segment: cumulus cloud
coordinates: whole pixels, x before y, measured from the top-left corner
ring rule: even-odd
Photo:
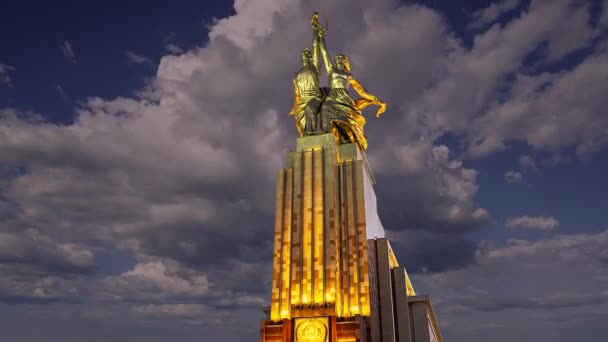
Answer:
[[[267,297],[271,272],[273,197],[276,171],[283,165],[287,150],[294,147],[296,131],[287,113],[293,95],[287,85],[299,64],[299,48],[311,45],[310,6],[285,1],[267,5],[251,2],[240,7],[238,15],[218,21],[212,28],[208,45],[178,55],[162,57],[154,80],[139,98],[89,99],[78,108],[73,125],[58,125],[38,119],[28,119],[18,110],[3,110],[0,120],[1,163],[24,170],[7,178],[2,194],[21,210],[12,213],[12,224],[34,226],[43,234],[80,242],[99,241],[132,254],[137,264],[131,271],[105,278],[102,284],[87,284],[104,294],[104,302],[118,297],[151,305],[198,304],[234,310],[240,306],[255,307]],[[360,81],[394,104],[393,120],[399,120],[401,90],[384,82],[409,82],[407,100],[421,94],[430,77],[420,68],[427,60],[439,64],[445,38],[442,17],[427,8],[416,6],[401,8],[385,22],[378,21],[392,6],[387,2],[362,2],[349,5],[349,16],[336,4],[329,5],[326,13],[337,20],[329,40],[332,52],[343,50],[351,55]],[[411,227],[445,231],[469,230],[478,227],[489,215],[475,204],[476,172],[449,155],[449,148],[424,141],[410,165],[420,164],[419,169],[410,168],[403,147],[416,141],[401,135],[397,144],[389,144],[380,133],[384,127],[396,126],[380,119],[368,125],[376,152],[385,149],[402,160],[396,171],[378,166],[378,177],[399,177],[399,169],[409,172],[409,182],[402,182],[405,194],[410,184],[417,184],[411,199],[423,198],[407,225],[389,224],[396,231]],[[394,52],[376,53],[390,48],[420,51],[405,57],[409,63],[398,63]],[[405,80],[385,71],[381,64],[390,62],[412,76]],[[403,24],[403,18],[438,40],[421,39]],[[344,44],[354,27],[363,38],[361,45]],[[419,126],[403,126],[418,136],[424,135]],[[393,37],[403,37],[395,48]],[[259,20],[262,12],[269,20]]]
[[[139,300],[155,303],[161,302],[163,298],[170,298],[173,296],[178,296],[183,299],[187,297],[198,297],[205,296],[210,290],[210,284],[207,277],[203,275],[180,275],[175,267],[171,268],[161,261],[155,262],[145,262],[136,264],[133,269],[118,276],[106,278],[104,290],[115,298],[120,299],[128,299],[129,296],[134,296]]]
[[[413,102],[408,110],[412,113],[428,113],[427,126],[438,135],[446,131],[465,135],[469,157],[482,157],[504,149],[510,141],[521,140],[538,149],[559,150],[575,143],[582,150],[588,144],[598,148],[603,145],[602,134],[606,127],[597,103],[602,101],[600,93],[606,89],[598,83],[599,91],[586,92],[587,85],[597,83],[596,79],[603,78],[605,51],[601,50],[570,71],[556,74],[532,72],[542,66],[556,62],[573,52],[589,46],[595,36],[593,28],[589,24],[589,6],[573,1],[560,0],[554,2],[532,1],[524,13],[503,25],[496,24],[476,35],[471,48],[453,44],[446,64],[432,86],[419,101]],[[526,68],[526,57],[540,49],[541,55],[533,69]],[[506,78],[515,75],[515,83],[506,82]],[[496,101],[506,92],[506,101]],[[572,124],[580,123],[580,127],[572,129]],[[566,29],[562,22],[570,22]]]
[[[525,229],[545,231],[552,231],[559,225],[559,221],[553,217],[535,216],[537,217],[525,216],[520,217],[512,218],[506,220],[505,226],[510,229]]]
[[[44,235],[33,229],[27,229],[23,232],[17,233],[0,232],[0,263],[5,264],[25,264],[36,267],[39,266],[44,270],[52,270],[62,272],[74,272],[78,273],[87,272],[91,272],[94,268],[94,254],[91,249],[84,245],[73,243],[61,243],[54,241],[48,236]]]
[[[92,247],[80,242],[59,241],[32,228],[25,229],[16,227],[10,230],[11,218],[0,219],[2,230],[0,234],[0,288],[0,303],[15,304],[49,304],[65,302],[72,303],[82,302],[83,288],[84,279],[96,272],[95,253]]]
[[[397,231],[407,229],[429,229],[442,232],[460,232],[473,230],[488,222],[490,218],[489,212],[476,204],[475,197],[478,187],[476,182],[477,174],[475,170],[463,166],[462,161],[451,157],[449,148],[444,145],[434,146],[424,141],[409,145],[399,145],[390,147],[385,151],[390,152],[377,159],[379,165],[385,165],[386,169],[381,166],[380,171],[388,174],[386,184],[380,183],[377,190],[381,200],[391,203],[407,203],[408,205],[387,206],[381,210],[386,229]]]
[[[527,336],[546,336],[544,329],[550,326],[558,330],[557,334],[568,333],[574,326],[581,327],[584,321],[591,326],[601,326],[602,315],[594,315],[605,311],[608,306],[607,288],[608,279],[605,275],[607,263],[608,232],[592,234],[558,235],[541,241],[513,240],[502,246],[493,246],[489,242],[480,246],[475,255],[476,263],[458,270],[413,276],[413,282],[426,291],[434,294],[433,298],[445,333],[461,340],[477,339],[481,336],[494,336],[495,341],[508,341],[521,335],[518,330],[524,331]],[[476,321],[476,329],[465,322]],[[606,331],[598,331],[599,336],[605,336]],[[582,336],[579,331],[570,337]],[[559,320],[560,324],[554,325],[555,320]]]

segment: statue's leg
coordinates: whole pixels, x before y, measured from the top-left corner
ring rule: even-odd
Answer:
[[[317,134],[317,114],[319,113],[320,105],[320,100],[314,99],[310,101],[305,109],[305,130],[306,134]]]
[[[326,101],[322,104],[321,109],[321,128],[324,133],[329,133],[331,132],[330,125],[333,115],[333,107],[330,101]]]
[[[304,136],[306,127],[305,124],[306,123],[305,118],[305,113],[303,112],[296,114],[297,115],[296,122],[298,130],[300,134],[300,136]]]

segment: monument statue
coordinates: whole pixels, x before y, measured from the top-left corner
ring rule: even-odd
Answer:
[[[319,61],[318,57],[319,49],[319,36],[316,29],[318,25],[318,15],[315,13],[312,20],[313,28],[315,28],[315,33],[313,36],[313,50],[312,55],[308,48],[303,49],[301,54],[302,62],[302,67],[296,74],[293,81],[295,97],[293,106],[289,114],[295,116],[297,128],[301,136],[307,135],[316,134],[317,130],[317,116],[319,113],[324,96],[319,86]]]
[[[378,106],[376,117],[385,112],[386,104],[364,89],[351,73],[348,58],[341,53],[331,59],[326,49],[325,36],[327,25],[321,26],[316,12],[311,21],[313,32],[313,53],[306,49],[302,52],[302,67],[294,76],[295,101],[290,114],[294,116],[301,136],[297,139],[295,150],[288,152],[286,165],[277,174],[271,299],[270,305],[264,308],[266,315],[260,326],[260,342],[443,342],[430,297],[417,294],[404,267],[400,265],[387,237],[379,215],[371,166],[363,152],[368,144],[363,130],[365,121],[361,110],[373,104]],[[322,54],[330,88],[319,86],[320,72],[318,53]],[[354,100],[349,93],[348,87],[353,88],[358,95]]]
[[[313,31],[313,53],[307,48],[303,49],[301,54],[302,66],[293,79],[295,97],[293,106],[289,114],[295,117],[297,130],[301,136],[317,134],[317,117],[320,116],[322,133],[333,133],[338,143],[355,142],[361,150],[367,149],[367,140],[363,131],[365,120],[362,114],[362,110],[372,104],[379,106],[375,116],[380,116],[386,109],[386,103],[381,101],[374,95],[366,91],[350,72],[350,64],[348,58],[343,54],[337,54],[333,63],[326,49],[325,34],[327,28],[319,24],[318,13],[315,12],[311,20]],[[326,97],[320,86],[319,50],[321,52],[328,77],[330,88]],[[353,100],[347,88],[349,85],[362,97],[357,100]]]

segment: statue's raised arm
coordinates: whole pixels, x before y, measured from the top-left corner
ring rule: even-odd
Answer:
[[[319,74],[320,74],[319,56],[319,39],[320,39],[318,31],[319,29],[323,29],[321,25],[319,24],[318,19],[319,15],[315,11],[312,17],[311,22],[313,29],[313,54],[312,61]]]
[[[319,47],[322,56],[326,71],[328,75],[333,71],[334,67],[333,63],[327,52],[325,38],[326,28],[320,25],[318,21],[318,15],[315,11],[315,15],[313,17],[313,28],[318,37]]]
[[[303,49],[301,54],[302,66],[293,79],[294,91],[294,102],[291,110],[289,114],[295,116],[297,128],[300,136],[317,134],[317,116],[324,98],[319,86],[319,63],[318,59],[319,49],[319,40],[317,31],[314,23],[318,22],[313,14],[312,24],[313,22],[313,53],[307,48]]]
[[[380,116],[386,109],[386,103],[382,102],[374,95],[366,91],[364,87],[358,82],[350,72],[350,64],[348,58],[343,54],[337,54],[333,62],[327,50],[325,37],[326,29],[318,24],[318,18],[313,17],[313,28],[319,36],[319,47],[324,63],[330,85],[330,90],[321,108],[321,126],[323,132],[332,133],[340,143],[347,142],[357,143],[361,150],[365,150],[367,146],[367,139],[363,132],[363,127],[365,123],[365,119],[361,113],[363,109],[372,104],[379,105],[376,116]],[[362,97],[355,102],[347,90],[349,85]]]

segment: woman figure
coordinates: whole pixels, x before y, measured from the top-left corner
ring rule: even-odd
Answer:
[[[362,151],[367,148],[367,141],[363,131],[363,127],[365,123],[365,119],[361,113],[362,109],[371,104],[377,104],[379,108],[376,113],[377,117],[384,112],[386,108],[386,104],[373,95],[367,92],[363,87],[353,76],[350,72],[350,66],[348,58],[342,54],[337,54],[333,63],[328,55],[325,43],[325,29],[321,26],[317,24],[313,23],[313,27],[319,36],[320,42],[320,49],[328,76],[330,85],[330,90],[321,109],[321,124],[323,132],[327,133],[332,132],[340,143],[347,142],[356,142]],[[352,86],[361,98],[355,102],[351,97],[347,89],[348,85]]]

